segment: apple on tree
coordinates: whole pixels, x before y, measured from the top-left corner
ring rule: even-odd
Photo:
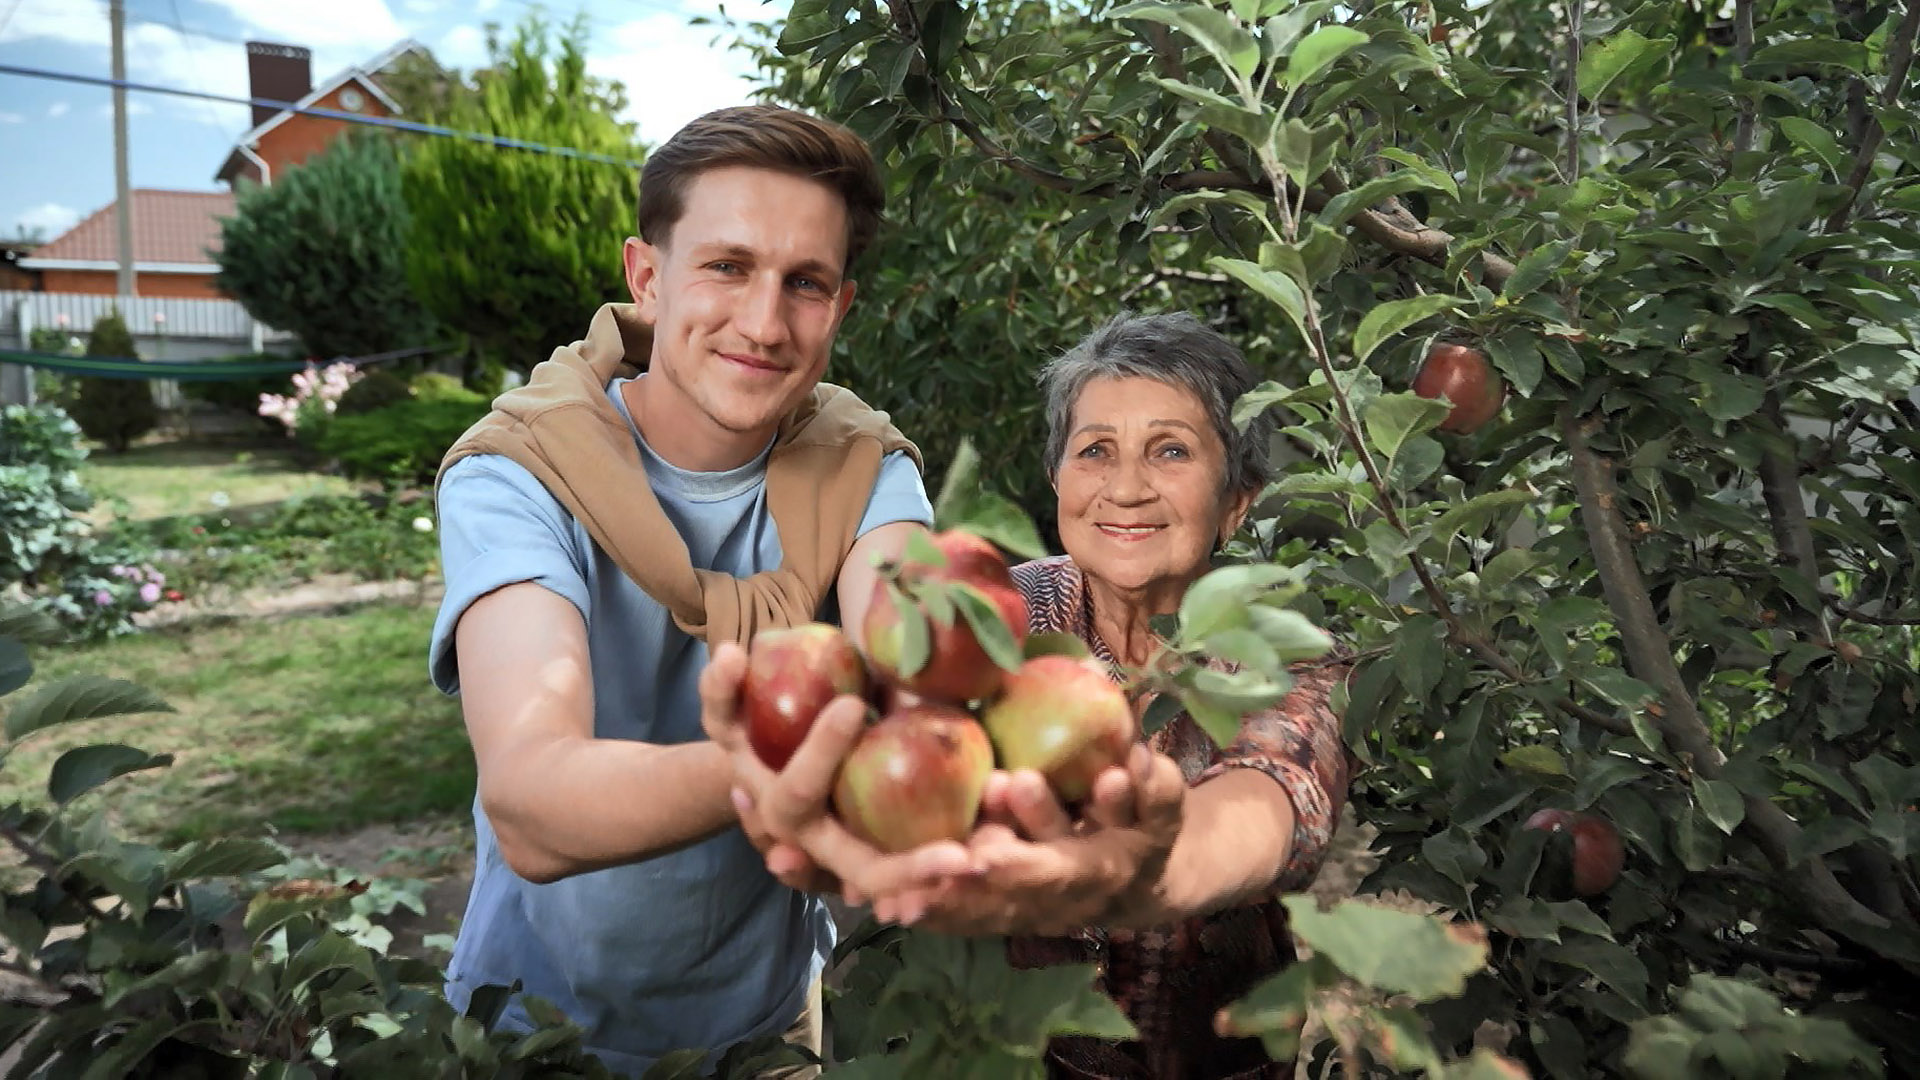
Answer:
[[[1441,431],[1463,434],[1475,432],[1499,413],[1505,398],[1505,385],[1481,350],[1459,343],[1438,343],[1431,348],[1410,386],[1414,394],[1433,400],[1445,399],[1453,405],[1449,415],[1439,426]]]
[[[1624,864],[1624,847],[1617,830],[1611,822],[1601,816],[1551,808],[1544,808],[1529,816],[1523,828],[1569,835],[1571,839],[1571,884],[1574,893],[1580,896],[1593,896],[1607,891],[1619,880]]]

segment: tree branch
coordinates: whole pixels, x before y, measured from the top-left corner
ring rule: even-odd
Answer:
[[[1567,170],[1566,183],[1570,185],[1580,180],[1581,158],[1579,137],[1580,127],[1578,72],[1582,49],[1581,37],[1584,0],[1569,0],[1567,5],[1570,22],[1568,40],[1568,68],[1566,76],[1567,144]]]
[[[1735,59],[1743,71],[1750,57],[1754,42],[1753,0],[1736,0],[1734,13]],[[1743,97],[1740,104],[1733,145],[1735,153],[1743,153],[1752,149],[1756,109],[1754,100],[1750,97]]]
[[[1600,417],[1576,417],[1569,408],[1562,413],[1561,426],[1572,460],[1572,472],[1581,516],[1602,588],[1620,635],[1631,672],[1659,692],[1666,706],[1654,719],[1665,741],[1687,768],[1708,779],[1719,778],[1725,761],[1681,676],[1667,636],[1659,622],[1618,507],[1619,495],[1613,462],[1593,450],[1588,439],[1601,425]],[[1796,867],[1788,855],[1801,832],[1800,825],[1770,800],[1743,795],[1746,816],[1739,830],[1750,838],[1822,926],[1872,946],[1872,931],[1888,929],[1893,923],[1849,894],[1822,859],[1810,857]]]
[[[1920,624],[1920,613],[1905,613],[1894,615],[1871,614],[1850,606],[1835,597],[1827,597],[1827,604],[1830,609],[1849,620],[1871,625],[1890,627],[1915,626]]]
[[[1920,32],[1920,0],[1907,0],[1903,19],[1891,36],[1885,53],[1889,73],[1879,97],[1881,108],[1889,108],[1897,102],[1903,90],[1914,56],[1916,34]],[[1867,125],[1858,145],[1851,170],[1844,183],[1848,190],[1845,198],[1829,217],[1825,225],[1828,235],[1843,229],[1871,174],[1873,163],[1885,136],[1884,127],[1869,112]]]
[[[1801,489],[1797,456],[1790,458],[1769,447],[1762,453],[1758,471],[1772,535],[1779,555],[1817,591],[1821,578],[1819,563]],[[1769,426],[1768,435],[1779,439],[1791,440],[1783,419],[1777,393],[1769,390],[1761,408],[1761,416]],[[1796,611],[1793,619],[1800,631],[1811,636],[1827,637],[1821,612]]]

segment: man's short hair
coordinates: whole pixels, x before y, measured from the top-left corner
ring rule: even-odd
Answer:
[[[739,166],[769,169],[820,181],[841,196],[849,218],[846,263],[849,268],[871,243],[880,224],[886,197],[879,170],[866,143],[846,127],[791,109],[770,105],[752,105],[712,110],[689,123],[649,155],[642,170],[638,208],[638,233],[647,243],[665,247],[672,230],[684,212],[687,189],[700,174],[710,169]]]

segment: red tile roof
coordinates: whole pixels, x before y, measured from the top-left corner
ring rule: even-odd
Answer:
[[[218,250],[220,239],[219,218],[234,214],[234,196],[229,192],[199,192],[145,189],[131,190],[134,261],[141,263],[171,263],[210,264],[208,249]],[[62,235],[31,253],[34,259],[111,260],[116,258],[117,219],[113,202],[86,218]]]

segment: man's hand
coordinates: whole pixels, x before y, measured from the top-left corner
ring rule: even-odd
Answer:
[[[1176,762],[1136,745],[1125,768],[1110,768],[1098,778],[1080,821],[1072,820],[1038,773],[1028,770],[995,776],[983,805],[984,822],[968,845],[986,868],[982,876],[876,897],[872,907],[878,919],[909,924],[921,923],[940,932],[969,935],[1062,934],[1087,926],[1152,926],[1164,921],[1159,897],[1168,857],[1181,831],[1186,784]]]
[[[840,764],[865,729],[866,703],[852,695],[836,698],[820,715],[783,770],[776,774],[753,752],[737,714],[737,699],[746,664],[745,650],[733,642],[716,645],[700,681],[703,726],[710,739],[726,751],[734,766],[733,802],[747,836],[767,860],[769,871],[790,887],[816,892],[838,884],[850,903],[860,903],[864,897],[894,894],[976,874],[979,861],[959,842],[934,843],[899,854],[882,853],[847,830],[831,813],[827,804]]]

